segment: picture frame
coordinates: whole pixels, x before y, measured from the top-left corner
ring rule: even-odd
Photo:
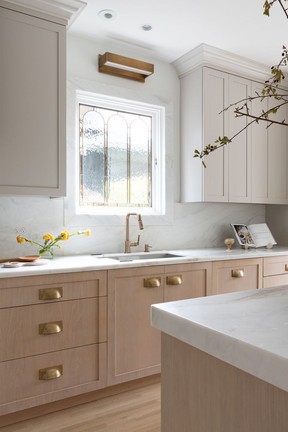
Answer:
[[[241,224],[231,224],[232,229],[237,240],[240,245],[247,248],[248,247],[256,247],[253,241],[251,234],[247,225]]]

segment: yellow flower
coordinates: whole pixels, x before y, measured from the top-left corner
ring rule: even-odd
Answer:
[[[90,236],[91,234],[91,230],[90,229],[86,229],[88,230],[84,231],[84,233],[86,236]]]
[[[60,235],[60,239],[63,240],[68,240],[70,236],[69,232],[66,230],[65,230],[61,232]]]
[[[43,239],[46,240],[54,241],[55,239],[53,235],[49,233],[48,233],[44,235],[43,234]]]
[[[17,242],[21,244],[26,242],[27,241],[24,237],[20,236],[17,236],[16,238]]]

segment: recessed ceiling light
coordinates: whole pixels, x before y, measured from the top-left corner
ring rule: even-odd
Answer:
[[[142,26],[142,28],[144,31],[148,31],[152,30],[152,26],[148,24],[146,24]]]
[[[116,19],[117,15],[115,11],[107,9],[99,11],[98,16],[100,18],[106,21],[111,21]]]

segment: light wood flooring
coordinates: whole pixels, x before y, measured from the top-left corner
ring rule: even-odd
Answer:
[[[14,424],[0,428],[0,432],[160,432],[160,384],[154,384],[135,390],[129,391],[93,402],[88,403],[64,410]]]

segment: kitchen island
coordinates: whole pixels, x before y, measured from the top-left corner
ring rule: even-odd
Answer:
[[[288,425],[288,286],[234,293],[174,302],[152,306],[152,325],[162,331],[162,432],[286,432]]]

